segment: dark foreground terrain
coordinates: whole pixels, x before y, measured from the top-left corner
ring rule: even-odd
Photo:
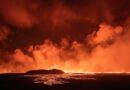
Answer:
[[[49,71],[49,74],[45,73],[39,74],[41,73],[33,74],[29,73],[21,74],[0,74],[0,90],[130,90],[130,74],[126,73],[99,73],[91,74],[93,73],[85,74],[69,74],[61,73],[55,74],[57,73],[50,73]]]

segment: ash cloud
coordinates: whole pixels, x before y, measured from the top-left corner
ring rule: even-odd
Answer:
[[[72,69],[76,65],[80,67],[85,68],[81,71],[129,71],[128,66],[129,58],[130,57],[125,57],[124,52],[128,56],[129,50],[128,46],[129,44],[129,29],[130,5],[129,7],[130,1],[128,0],[120,0],[116,1],[110,0],[79,0],[48,0],[50,1],[42,0],[11,0],[13,1],[7,0],[0,0],[0,65],[1,63],[0,71],[7,72],[20,72],[32,69],[41,68],[46,68],[44,69],[53,68],[60,68],[64,69],[65,68]],[[83,65],[82,67],[82,63],[87,63],[91,66]],[[114,65],[112,66],[106,65],[108,62]],[[95,70],[94,65],[100,68]],[[119,63],[115,63],[115,60],[119,60]],[[43,62],[45,64],[38,65]],[[124,61],[120,60],[121,57]],[[120,58],[116,57],[120,55]],[[115,65],[118,67],[112,67]],[[120,66],[121,63],[125,63],[123,64]],[[90,68],[90,70],[85,69]],[[102,68],[105,70],[100,70]],[[55,58],[55,60],[51,59]]]

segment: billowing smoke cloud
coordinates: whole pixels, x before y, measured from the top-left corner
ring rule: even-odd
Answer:
[[[129,28],[127,28],[119,26],[114,27],[108,24],[101,24],[99,30],[100,31],[97,31],[95,36],[94,37],[92,32],[91,36],[92,34],[92,39],[88,39],[93,41],[93,45],[91,42],[90,45],[93,46],[94,46],[90,52],[87,44],[80,43],[76,41],[72,42],[69,46],[69,42],[67,40],[63,39],[61,45],[62,46],[59,46],[55,43],[50,42],[52,41],[47,40],[41,45],[33,46],[29,46],[31,47],[27,49],[30,54],[31,55],[26,54],[22,51],[20,49],[16,49],[14,53],[13,53],[8,56],[12,61],[7,61],[10,63],[5,63],[3,65],[6,73],[6,68],[10,70],[9,72],[23,72],[27,70],[34,69],[47,69],[56,68],[61,69],[65,71],[72,72],[125,72],[129,71],[129,66],[130,66],[129,62],[130,58],[129,56],[130,50],[129,46],[130,44],[130,39],[128,38],[130,33],[129,32]],[[109,40],[114,42],[110,43],[106,43],[110,41]],[[17,68],[14,67],[18,66],[17,67]],[[103,46],[105,45],[106,47]]]
[[[119,35],[123,32],[123,28],[120,26],[113,27],[113,26],[103,23],[104,24],[100,24],[100,26],[98,27],[100,27],[99,31],[95,32],[97,31],[93,32],[89,37],[91,37],[87,39],[91,42],[88,43],[94,44],[98,44],[109,43],[115,41],[115,39],[117,39]]]
[[[129,46],[130,44],[129,19],[130,13],[129,8],[129,0],[119,0],[117,2],[110,0],[99,0],[99,2],[96,0],[54,0],[48,1],[42,0],[18,0],[20,1],[15,0],[9,1],[11,0],[1,0],[0,7],[0,72],[24,72],[33,69],[48,69],[55,68],[70,72],[130,72],[129,66],[130,66],[129,62],[130,58],[129,56],[130,50]]]

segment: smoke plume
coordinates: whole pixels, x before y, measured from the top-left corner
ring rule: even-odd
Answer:
[[[129,20],[130,14],[129,7],[130,1],[128,0],[121,0],[115,1],[109,0],[103,1],[105,0],[99,0],[99,2],[96,0],[53,0],[49,1],[43,0],[19,0],[19,2],[16,0],[0,0],[0,61],[0,73],[19,72],[25,72],[29,70],[36,69],[50,69],[54,68],[63,70],[67,72],[130,72],[130,55],[129,57],[130,49],[130,18]]]

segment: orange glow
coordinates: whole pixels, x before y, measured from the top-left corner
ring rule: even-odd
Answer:
[[[33,46],[29,46],[31,47],[27,50],[33,55],[28,55],[23,53],[20,49],[15,50],[14,54],[9,55],[12,60],[15,60],[15,62],[12,62],[7,65],[2,65],[0,69],[1,73],[10,72],[25,72],[29,70],[36,69],[53,69],[53,68],[62,70],[66,72],[73,73],[77,73],[96,72],[129,72],[130,70],[130,66],[129,62],[130,58],[129,54],[130,52],[130,41],[129,37],[130,33],[128,32],[129,28],[127,27],[118,26],[114,27],[108,24],[102,24],[100,25],[100,29],[96,32],[92,33],[88,38],[87,36],[87,40],[89,40],[89,44],[94,47],[90,51],[86,44],[79,43],[76,41],[70,43],[66,40],[68,39],[63,39],[63,41],[61,41],[61,46],[58,46],[58,45],[51,42],[52,41],[47,40],[41,45]],[[68,50],[67,48],[70,44],[71,46]],[[17,67],[12,67],[12,66],[16,66]]]

